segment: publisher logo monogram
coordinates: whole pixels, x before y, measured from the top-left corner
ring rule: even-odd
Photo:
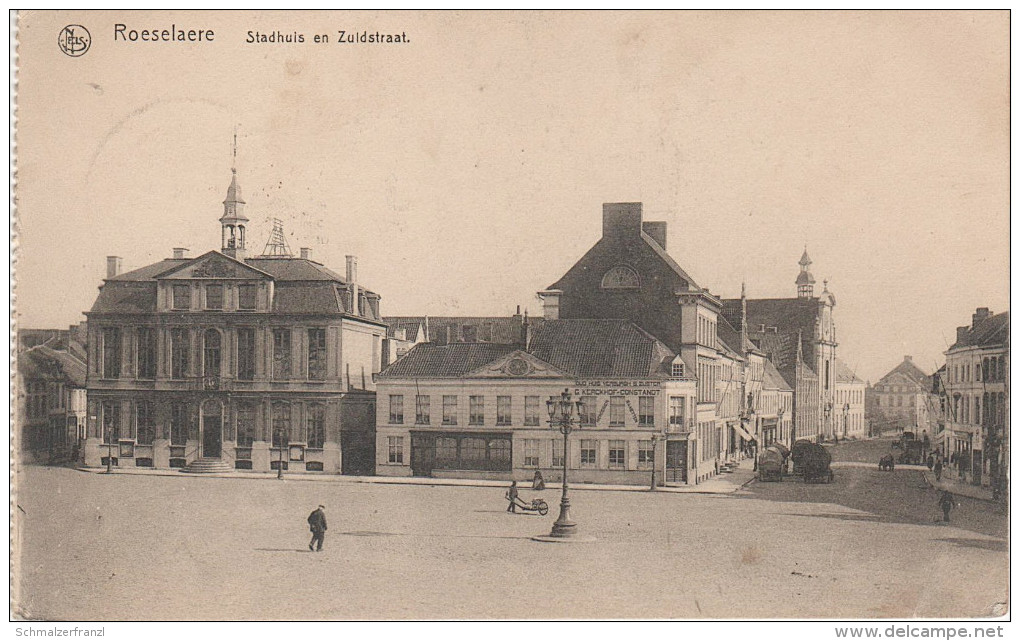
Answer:
[[[91,36],[88,30],[84,26],[78,25],[68,25],[63,28],[58,37],[58,45],[63,53],[72,57],[79,57],[85,54],[89,50],[91,43]]]

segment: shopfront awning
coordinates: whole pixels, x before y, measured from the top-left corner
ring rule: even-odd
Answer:
[[[756,440],[743,426],[738,423],[733,423],[732,426],[735,431],[745,440],[750,442]]]

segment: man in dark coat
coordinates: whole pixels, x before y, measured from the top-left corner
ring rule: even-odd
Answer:
[[[943,490],[940,496],[939,505],[943,513],[943,521],[947,523],[950,521],[950,512],[956,503],[953,495],[947,490]]]
[[[321,551],[327,526],[323,505],[319,505],[318,508],[311,513],[308,518],[308,523],[312,533],[312,537],[308,547],[310,551]]]
[[[507,508],[507,512],[516,513],[516,510],[518,498],[518,490],[516,481],[512,481],[511,486],[509,487],[505,496],[509,503]]]

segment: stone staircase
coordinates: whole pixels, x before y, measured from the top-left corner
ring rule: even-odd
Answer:
[[[183,473],[204,474],[228,472],[232,472],[234,470],[220,458],[206,458],[202,457],[194,461],[186,467],[182,469]]]

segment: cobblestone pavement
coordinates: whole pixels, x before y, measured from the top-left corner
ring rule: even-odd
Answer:
[[[573,493],[573,515],[594,542],[565,545],[536,543],[528,537],[548,532],[556,513],[557,493],[522,491],[522,497],[543,496],[553,509],[547,517],[506,514],[502,488],[405,486],[91,474],[61,468],[25,467],[18,472],[18,535],[22,551],[15,597],[21,616],[66,619],[260,619],[734,617],[984,617],[1005,598],[1008,575],[1006,543],[993,519],[986,522],[962,508],[950,526],[932,523],[934,508],[918,484],[918,472],[897,472],[879,479],[867,469],[840,470],[834,484],[754,483],[733,495],[711,495],[594,491]],[[319,503],[325,504],[330,526],[323,553],[309,553],[306,515]],[[885,489],[885,499],[867,497]]]

